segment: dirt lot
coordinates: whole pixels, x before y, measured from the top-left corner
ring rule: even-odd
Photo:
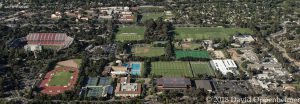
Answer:
[[[78,68],[79,65],[73,60],[65,60],[67,61],[62,61],[57,63],[57,65],[65,66],[69,67]]]

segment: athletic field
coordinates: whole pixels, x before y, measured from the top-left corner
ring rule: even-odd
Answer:
[[[164,15],[164,13],[162,12],[158,12],[154,13],[143,13],[142,22],[146,21],[147,20],[152,19],[156,20],[157,18],[165,16]]]
[[[152,69],[151,74],[160,75],[167,77],[182,77],[186,76],[189,77],[193,77],[193,75],[190,69],[188,62],[184,62],[176,61],[168,62],[161,61],[157,62],[153,62],[151,63],[152,65]]]
[[[119,41],[124,41],[139,40],[143,40],[144,38],[145,27],[137,26],[128,26],[124,27],[120,26],[119,29],[118,33],[116,35],[116,40]]]
[[[224,39],[228,39],[237,32],[244,33],[254,34],[252,33],[254,32],[247,28],[231,28],[213,27],[176,27],[175,31],[177,35],[175,35],[175,39],[182,39],[191,38],[195,40],[200,39],[218,39],[216,38]]]
[[[210,57],[209,53],[206,51],[201,51],[195,50],[187,51],[177,50],[176,52],[175,50],[176,58],[177,59],[188,57],[197,58],[209,59]]]
[[[176,49],[185,50],[193,50],[200,47],[202,45],[195,43],[183,43],[179,44],[178,42],[176,43],[174,44],[176,45],[174,45]]]
[[[64,91],[71,90],[75,85],[77,81],[79,71],[78,68],[79,68],[82,61],[81,59],[71,59],[69,60],[61,61],[57,63],[56,64],[55,69],[48,72],[46,74],[44,78],[38,87],[42,89],[41,92],[46,94],[53,95],[64,93]]]
[[[64,70],[60,71],[55,73],[54,74],[52,78],[49,82],[48,85],[51,86],[67,86],[70,81],[72,76],[73,76],[73,72]]]
[[[212,76],[214,76],[215,75],[213,70],[208,62],[191,62],[190,65],[191,63],[191,68],[193,71],[193,73],[195,77],[200,74],[204,75],[205,74]]]
[[[153,47],[148,46],[144,47],[134,47],[132,50],[134,56],[149,57],[160,56],[165,54],[165,48],[163,47]]]
[[[202,75],[206,74],[210,76],[215,76],[213,69],[211,67],[208,62],[192,62],[174,61],[160,61],[156,62],[152,62],[151,65],[151,74],[164,76],[165,77],[198,77],[196,76],[200,74]]]

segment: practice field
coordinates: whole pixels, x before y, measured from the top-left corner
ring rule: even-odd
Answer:
[[[164,15],[164,13],[162,12],[156,12],[154,13],[143,13],[142,22],[143,20],[143,22],[150,19],[154,19],[154,20],[160,17],[163,17]]]
[[[67,86],[71,79],[71,77],[73,74],[74,73],[69,71],[63,70],[62,71],[56,72],[53,76],[49,83],[47,84],[50,86]]]
[[[145,27],[137,26],[130,26],[124,27],[120,26],[118,33],[116,35],[116,40],[119,41],[124,41],[139,40],[143,40],[144,38]]]
[[[254,34],[252,33],[254,32],[247,28],[228,28],[210,27],[176,27],[175,31],[177,35],[176,34],[175,39],[184,39],[188,38],[197,39],[218,39],[216,38],[225,39],[230,39],[228,38],[236,33],[236,32],[245,33]]]
[[[199,51],[195,50],[187,51],[177,50],[176,52],[175,50],[176,58],[177,59],[188,57],[197,58],[209,59],[210,57],[208,52],[206,51]]]
[[[195,43],[184,43],[178,44],[180,43],[175,43],[175,47],[176,49],[185,50],[193,50],[200,47],[202,45]]]
[[[134,56],[149,57],[160,56],[166,53],[165,52],[165,51],[164,47],[134,47],[132,51]]]
[[[154,62],[150,63],[152,64],[152,69],[151,73],[156,75],[160,75],[168,77],[182,77],[186,76],[189,77],[193,77],[192,73],[189,66],[188,62],[164,62],[160,61],[158,62]]]
[[[214,73],[214,72],[210,66],[208,62],[191,62],[190,65],[191,63],[191,68],[193,71],[194,76],[196,76],[200,74],[202,75],[206,74],[212,76],[216,75]]]

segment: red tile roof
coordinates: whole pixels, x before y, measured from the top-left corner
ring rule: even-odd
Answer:
[[[26,37],[28,44],[44,45],[63,45],[65,41],[68,36],[67,37],[66,33],[28,33],[30,34],[26,36]]]

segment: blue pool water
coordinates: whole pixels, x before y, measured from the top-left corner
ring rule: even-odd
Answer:
[[[136,75],[140,75],[141,65],[138,63],[132,63],[131,65],[132,71],[131,69],[131,74]]]
[[[130,65],[128,63],[124,63],[124,64],[121,65],[127,67]]]
[[[140,70],[140,64],[133,63],[131,64],[132,70],[136,71],[134,70]]]

